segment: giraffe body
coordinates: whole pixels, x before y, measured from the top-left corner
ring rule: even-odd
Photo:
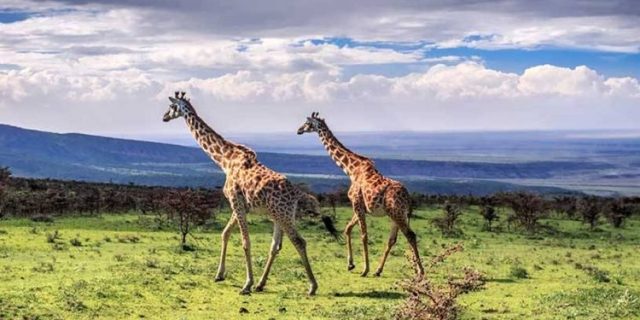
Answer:
[[[176,93],[176,97],[170,97],[172,104],[162,120],[166,122],[179,117],[184,117],[189,129],[200,146],[223,171],[226,176],[223,192],[231,205],[232,215],[221,235],[221,252],[219,266],[215,280],[222,281],[225,277],[227,244],[232,230],[237,225],[240,230],[245,258],[246,272],[246,281],[241,291],[242,295],[250,293],[254,282],[251,257],[251,248],[246,215],[252,211],[264,212],[274,224],[272,243],[264,271],[256,287],[256,291],[262,291],[266,283],[272,264],[282,245],[283,235],[287,235],[300,255],[310,285],[309,294],[314,295],[318,286],[307,257],[305,240],[300,236],[295,227],[296,214],[303,214],[309,212],[319,212],[317,200],[304,192],[287,180],[285,176],[270,169],[259,162],[254,151],[244,146],[226,140],[207,125],[197,114],[189,101]]]
[[[344,233],[346,237],[348,258],[348,269],[352,270],[355,266],[353,262],[351,240],[351,232],[357,223],[360,227],[363,250],[363,257],[364,267],[361,275],[365,276],[369,273],[368,239],[366,220],[366,213],[375,216],[382,216],[386,215],[392,220],[390,236],[375,275],[380,276],[387,258],[391,249],[396,242],[398,231],[402,232],[407,239],[413,252],[417,270],[420,275],[424,273],[418,252],[416,235],[409,226],[409,217],[411,213],[411,202],[409,193],[405,187],[399,182],[383,176],[376,168],[372,160],[357,154],[348,149],[336,138],[328,127],[325,121],[314,112],[298,131],[298,135],[307,132],[317,132],[323,145],[331,157],[342,170],[349,176],[351,183],[348,194],[353,210],[353,216],[346,226]]]

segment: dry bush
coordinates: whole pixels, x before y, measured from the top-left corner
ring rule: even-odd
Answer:
[[[464,275],[460,280],[450,276],[445,284],[437,284],[425,276],[417,275],[413,278],[401,282],[400,286],[409,293],[409,296],[402,306],[397,310],[394,319],[401,319],[436,320],[450,320],[457,319],[459,314],[460,308],[457,303],[457,298],[461,295],[472,291],[481,289],[484,284],[483,274],[470,267],[465,267],[463,270]],[[445,250],[431,260],[425,269],[425,274],[434,274],[436,269],[446,258],[455,253],[463,250],[462,244],[458,244]]]

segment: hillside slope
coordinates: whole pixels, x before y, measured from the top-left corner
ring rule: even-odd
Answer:
[[[0,124],[0,165],[10,167],[16,176],[67,179],[160,185],[218,186],[223,183],[224,177],[221,171],[200,149],[175,145],[78,134],[61,134],[31,130]],[[493,163],[413,160],[375,159],[378,168],[385,174],[407,181],[412,191],[443,193],[481,193],[519,189],[520,187],[509,183],[482,181],[496,179],[543,179],[560,174],[568,174],[574,171],[601,169],[607,168],[609,164],[554,161],[516,163]],[[287,174],[295,180],[308,183],[317,191],[326,191],[349,182],[328,156],[300,155],[260,152],[257,157],[266,165],[276,170]],[[559,191],[555,188],[544,188],[543,191]]]

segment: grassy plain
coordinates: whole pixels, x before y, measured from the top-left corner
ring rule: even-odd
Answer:
[[[316,297],[306,297],[307,283],[303,269],[291,244],[285,239],[283,250],[276,260],[265,291],[242,297],[237,293],[244,282],[244,261],[238,231],[230,240],[226,282],[213,282],[218,260],[220,231],[228,216],[222,214],[211,228],[196,231],[190,240],[196,251],[185,252],[178,249],[178,235],[169,227],[158,227],[151,216],[127,214],[60,218],[51,223],[39,223],[24,219],[0,220],[0,319],[105,319],[109,318],[186,319],[389,319],[405,296],[396,284],[413,272],[405,255],[409,247],[401,236],[381,277],[360,278],[361,261],[358,229],[353,229],[356,269],[350,272],[346,268],[345,246],[326,235],[319,225],[303,221],[300,225],[320,287]],[[452,243],[463,242],[465,250],[450,257],[432,277],[442,282],[449,275],[459,274],[463,266],[472,266],[484,273],[488,279],[484,290],[465,295],[460,301],[465,319],[640,319],[640,220],[629,220],[624,229],[615,230],[604,224],[593,232],[577,221],[550,219],[543,221],[548,230],[533,237],[516,232],[481,232],[482,221],[475,208],[468,208],[460,225],[465,234],[459,238],[443,238],[428,220],[441,212],[437,209],[418,209],[411,225],[418,234],[422,253],[426,259]],[[252,215],[250,227],[256,282],[260,275],[271,242],[271,223],[259,215]],[[387,218],[369,217],[371,264],[374,271],[388,235]],[[338,212],[338,226],[342,228],[350,217],[350,210],[342,207]]]

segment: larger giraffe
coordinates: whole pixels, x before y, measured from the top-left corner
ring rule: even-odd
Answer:
[[[296,132],[300,135],[307,132],[317,132],[322,143],[330,156],[349,177],[351,181],[351,185],[348,191],[348,196],[353,206],[353,216],[346,226],[344,233],[346,237],[348,256],[348,270],[355,268],[352,255],[351,238],[351,231],[357,222],[360,226],[363,249],[364,268],[361,275],[366,276],[369,271],[368,238],[366,221],[365,217],[367,212],[373,215],[388,215],[392,221],[390,236],[378,267],[373,275],[380,276],[387,258],[391,249],[396,242],[399,229],[405,235],[412,249],[418,273],[423,275],[424,271],[419,255],[416,236],[409,225],[409,216],[411,212],[411,204],[408,190],[399,182],[385,177],[379,173],[371,160],[355,153],[348,149],[336,138],[327,125],[324,119],[318,117],[318,113],[314,112]]]
[[[272,264],[282,245],[283,232],[289,237],[299,254],[305,269],[310,284],[309,295],[315,294],[318,286],[307,257],[305,240],[300,236],[295,227],[296,213],[308,209],[317,213],[317,200],[292,184],[282,175],[267,168],[257,160],[255,152],[244,146],[226,140],[201,119],[188,99],[184,98],[184,91],[180,96],[177,91],[174,97],[169,97],[171,104],[163,119],[164,123],[183,116],[191,132],[200,146],[223,171],[226,176],[223,192],[231,205],[232,215],[221,235],[221,250],[220,261],[215,281],[223,281],[225,276],[225,263],[228,241],[233,228],[237,223],[241,234],[246,266],[246,281],[240,293],[249,294],[254,281],[252,267],[249,233],[246,216],[250,210],[262,208],[274,224],[272,243],[264,271],[256,287],[256,291],[262,291],[266,283]],[[322,219],[330,231],[336,231],[330,224],[330,219]]]

